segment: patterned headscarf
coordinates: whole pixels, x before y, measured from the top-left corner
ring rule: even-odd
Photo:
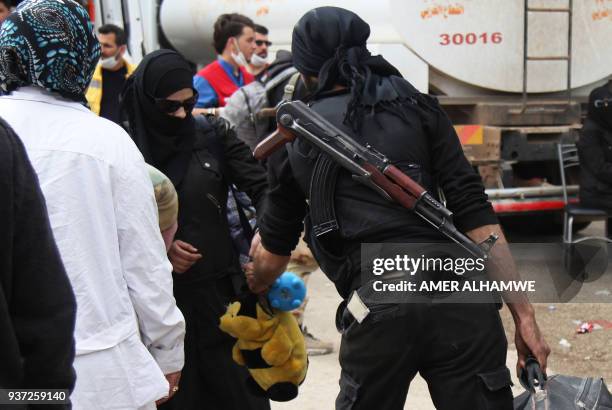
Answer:
[[[83,7],[73,0],[25,0],[4,22],[0,30],[0,91],[5,94],[24,86],[35,85],[60,94],[64,97],[79,102],[86,103],[85,92],[90,82],[97,62],[100,56],[100,48],[87,12]]]

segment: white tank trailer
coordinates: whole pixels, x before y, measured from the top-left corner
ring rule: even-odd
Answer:
[[[202,65],[215,58],[212,46],[213,24],[221,13],[238,12],[269,28],[273,50],[290,49],[292,27],[306,11],[318,6],[335,6],[351,9],[371,25],[371,33],[368,45],[373,54],[383,54],[419,90],[437,95],[455,125],[467,156],[482,176],[495,209],[500,216],[531,217],[550,228],[552,219],[560,224],[564,206],[557,155],[557,143],[575,141],[585,112],[585,103],[590,90],[612,77],[612,0],[354,0],[348,1],[326,0],[161,0],[155,23],[156,32],[151,26],[151,0],[96,0],[96,22],[131,22],[132,30],[140,24],[143,28],[135,34],[140,50],[131,40],[132,52],[136,57],[156,44],[175,48],[196,64]],[[570,175],[570,200],[575,200],[577,175]],[[106,10],[99,10],[100,4],[108,3]]]

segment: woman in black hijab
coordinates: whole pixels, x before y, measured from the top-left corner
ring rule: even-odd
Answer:
[[[580,185],[580,202],[582,206],[605,210],[612,215],[612,80],[605,85],[597,88],[592,91],[589,98],[587,119],[584,124],[578,144],[581,168]],[[608,228],[612,226],[609,220]]]
[[[167,50],[158,50],[146,56],[128,81],[122,94],[122,106],[128,116],[130,133],[148,163],[160,170],[170,178],[175,186],[179,184],[185,172],[187,163],[195,140],[195,121],[191,114],[197,97],[192,87],[192,71],[187,61],[177,53]]]
[[[191,116],[198,95],[192,88],[193,73],[187,61],[178,53],[168,50],[160,50],[147,55],[127,82],[122,94],[122,108],[126,111],[131,135],[143,154],[145,160],[168,176],[175,185],[179,200],[178,230],[168,255],[173,267],[175,299],[186,319],[185,362],[179,391],[162,409],[269,409],[268,401],[252,396],[246,389],[247,370],[233,362],[231,351],[234,340],[218,328],[218,319],[225,311],[225,307],[238,293],[244,282],[244,276],[230,234],[226,213],[228,186],[235,184],[252,199],[258,210],[261,206],[267,185],[265,171],[253,158],[247,146],[239,140],[224,120],[211,117]]]

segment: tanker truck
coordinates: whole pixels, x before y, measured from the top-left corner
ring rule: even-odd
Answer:
[[[176,49],[197,65],[206,64],[215,58],[212,42],[214,20],[222,13],[238,12],[269,28],[274,50],[290,48],[292,26],[306,11],[319,6],[337,6],[351,9],[367,21],[372,28],[368,46],[373,54],[382,54],[419,90],[437,96],[453,122],[467,157],[481,176],[496,213],[506,222],[527,222],[530,229],[561,229],[564,204],[556,148],[558,142],[576,142],[585,112],[585,103],[591,89],[606,82],[612,73],[612,0],[381,0],[377,1],[295,0],[90,0],[89,9],[96,24],[113,23],[124,27],[128,33],[130,53],[137,62],[144,54],[160,47]],[[577,201],[577,174],[569,174],[570,201]]]

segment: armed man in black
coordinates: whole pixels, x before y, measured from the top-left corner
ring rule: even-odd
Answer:
[[[338,308],[337,325],[342,332],[340,393],[336,402],[336,409],[403,409],[410,382],[418,371],[427,382],[435,406],[440,409],[512,409],[511,375],[505,365],[507,343],[496,304],[424,304],[406,303],[369,306],[369,315],[358,322],[347,306],[352,294],[362,286],[360,270],[360,247],[362,243],[440,242],[441,234],[413,213],[400,206],[387,201],[371,189],[358,183],[343,169],[332,175],[319,172],[322,156],[319,150],[299,137],[271,156],[268,161],[270,188],[264,213],[259,215],[260,243],[256,237],[253,244],[254,272],[246,276],[254,293],[264,291],[282,271],[299,237],[305,216],[306,239],[321,267],[345,300]],[[294,64],[312,93],[311,108],[362,145],[370,144],[389,158],[390,162],[434,194],[439,187],[443,192],[449,209],[454,212],[456,226],[477,244],[496,232],[500,238],[490,254],[491,275],[511,280],[517,276],[501,230],[480,179],[466,159],[450,121],[434,99],[416,91],[383,56],[372,56],[366,48],[370,27],[357,15],[341,8],[323,7],[310,11],[299,20],[293,31],[292,48]],[[538,329],[532,307],[525,298],[508,303],[516,324],[516,343],[521,368],[529,354],[533,354],[544,369],[549,350]],[[312,199],[327,178],[337,178],[328,209],[314,209]],[[331,224],[321,226],[321,215],[336,217]]]

